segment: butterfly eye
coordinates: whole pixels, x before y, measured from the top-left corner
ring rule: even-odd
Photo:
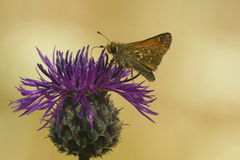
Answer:
[[[113,53],[117,52],[117,47],[113,46],[111,49],[111,50]]]

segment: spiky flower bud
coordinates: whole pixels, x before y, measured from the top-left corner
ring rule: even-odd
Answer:
[[[119,111],[115,108],[109,95],[105,92],[104,92],[99,95],[94,94],[90,94],[87,98],[90,103],[91,107],[98,116],[98,119],[95,115],[93,118],[93,131],[91,131],[91,127],[89,121],[88,115],[86,110],[85,110],[82,118],[79,117],[82,106],[83,107],[80,101],[73,105],[73,95],[66,98],[61,107],[59,115],[61,119],[61,125],[57,125],[57,116],[51,121],[50,128],[50,132],[49,136],[60,152],[64,152],[83,158],[87,157],[88,158],[101,156],[111,150],[111,148],[116,146],[119,141],[122,124],[118,117]]]

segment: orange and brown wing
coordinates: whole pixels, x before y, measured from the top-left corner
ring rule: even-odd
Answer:
[[[131,46],[138,45],[152,45],[160,49],[162,53],[163,54],[167,53],[166,52],[170,47],[172,41],[172,37],[170,33],[163,33],[145,40],[136,42],[130,43]]]
[[[161,60],[163,56],[169,48],[171,43],[171,34],[169,33],[164,33],[148,39],[142,41],[131,43],[129,45],[126,50],[130,59],[135,61],[141,64],[151,70],[154,71],[156,70],[158,65],[159,65]],[[133,66],[136,70],[137,68]]]

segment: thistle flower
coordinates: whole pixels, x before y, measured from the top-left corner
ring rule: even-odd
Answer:
[[[113,65],[112,61],[108,64],[108,57],[104,48],[97,62],[92,58],[88,59],[88,46],[85,52],[85,47],[77,52],[76,57],[73,59],[73,54],[67,51],[64,58],[63,52],[58,51],[53,53],[53,62],[51,63],[47,56],[44,56],[37,47],[38,53],[42,60],[49,69],[45,69],[41,64],[37,64],[38,68],[49,80],[47,80],[37,71],[40,77],[39,80],[35,80],[26,78],[21,78],[22,85],[18,89],[25,98],[10,102],[18,104],[11,108],[15,108],[14,112],[25,111],[19,116],[28,115],[38,110],[46,110],[40,122],[46,119],[46,122],[39,130],[50,124],[50,132],[49,137],[55,144],[60,152],[65,152],[84,158],[96,157],[106,153],[118,143],[123,123],[121,123],[118,117],[119,111],[114,107],[109,95],[108,91],[116,92],[128,101],[143,115],[153,122],[145,113],[156,115],[158,114],[148,109],[150,103],[157,99],[152,95],[147,95],[154,90],[147,90],[148,87],[142,85],[142,83],[138,84],[134,83],[126,83],[137,77],[128,78],[129,72],[124,68]],[[23,85],[36,88],[33,90],[23,89]]]

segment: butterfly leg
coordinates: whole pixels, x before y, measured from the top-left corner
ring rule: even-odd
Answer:
[[[120,80],[120,74],[122,69],[123,69],[122,65],[119,65],[119,68],[117,81],[116,86]]]
[[[117,63],[119,67],[118,70],[118,72],[117,81],[116,86],[120,80],[120,75],[122,68],[123,70],[121,63],[120,65],[120,60],[118,59],[116,59],[116,63]]]
[[[133,74],[133,68],[131,68],[131,75],[133,83],[134,83]]]
[[[110,64],[110,68],[108,77],[110,77],[110,73],[111,73],[112,66],[114,63],[114,59],[111,59]]]

